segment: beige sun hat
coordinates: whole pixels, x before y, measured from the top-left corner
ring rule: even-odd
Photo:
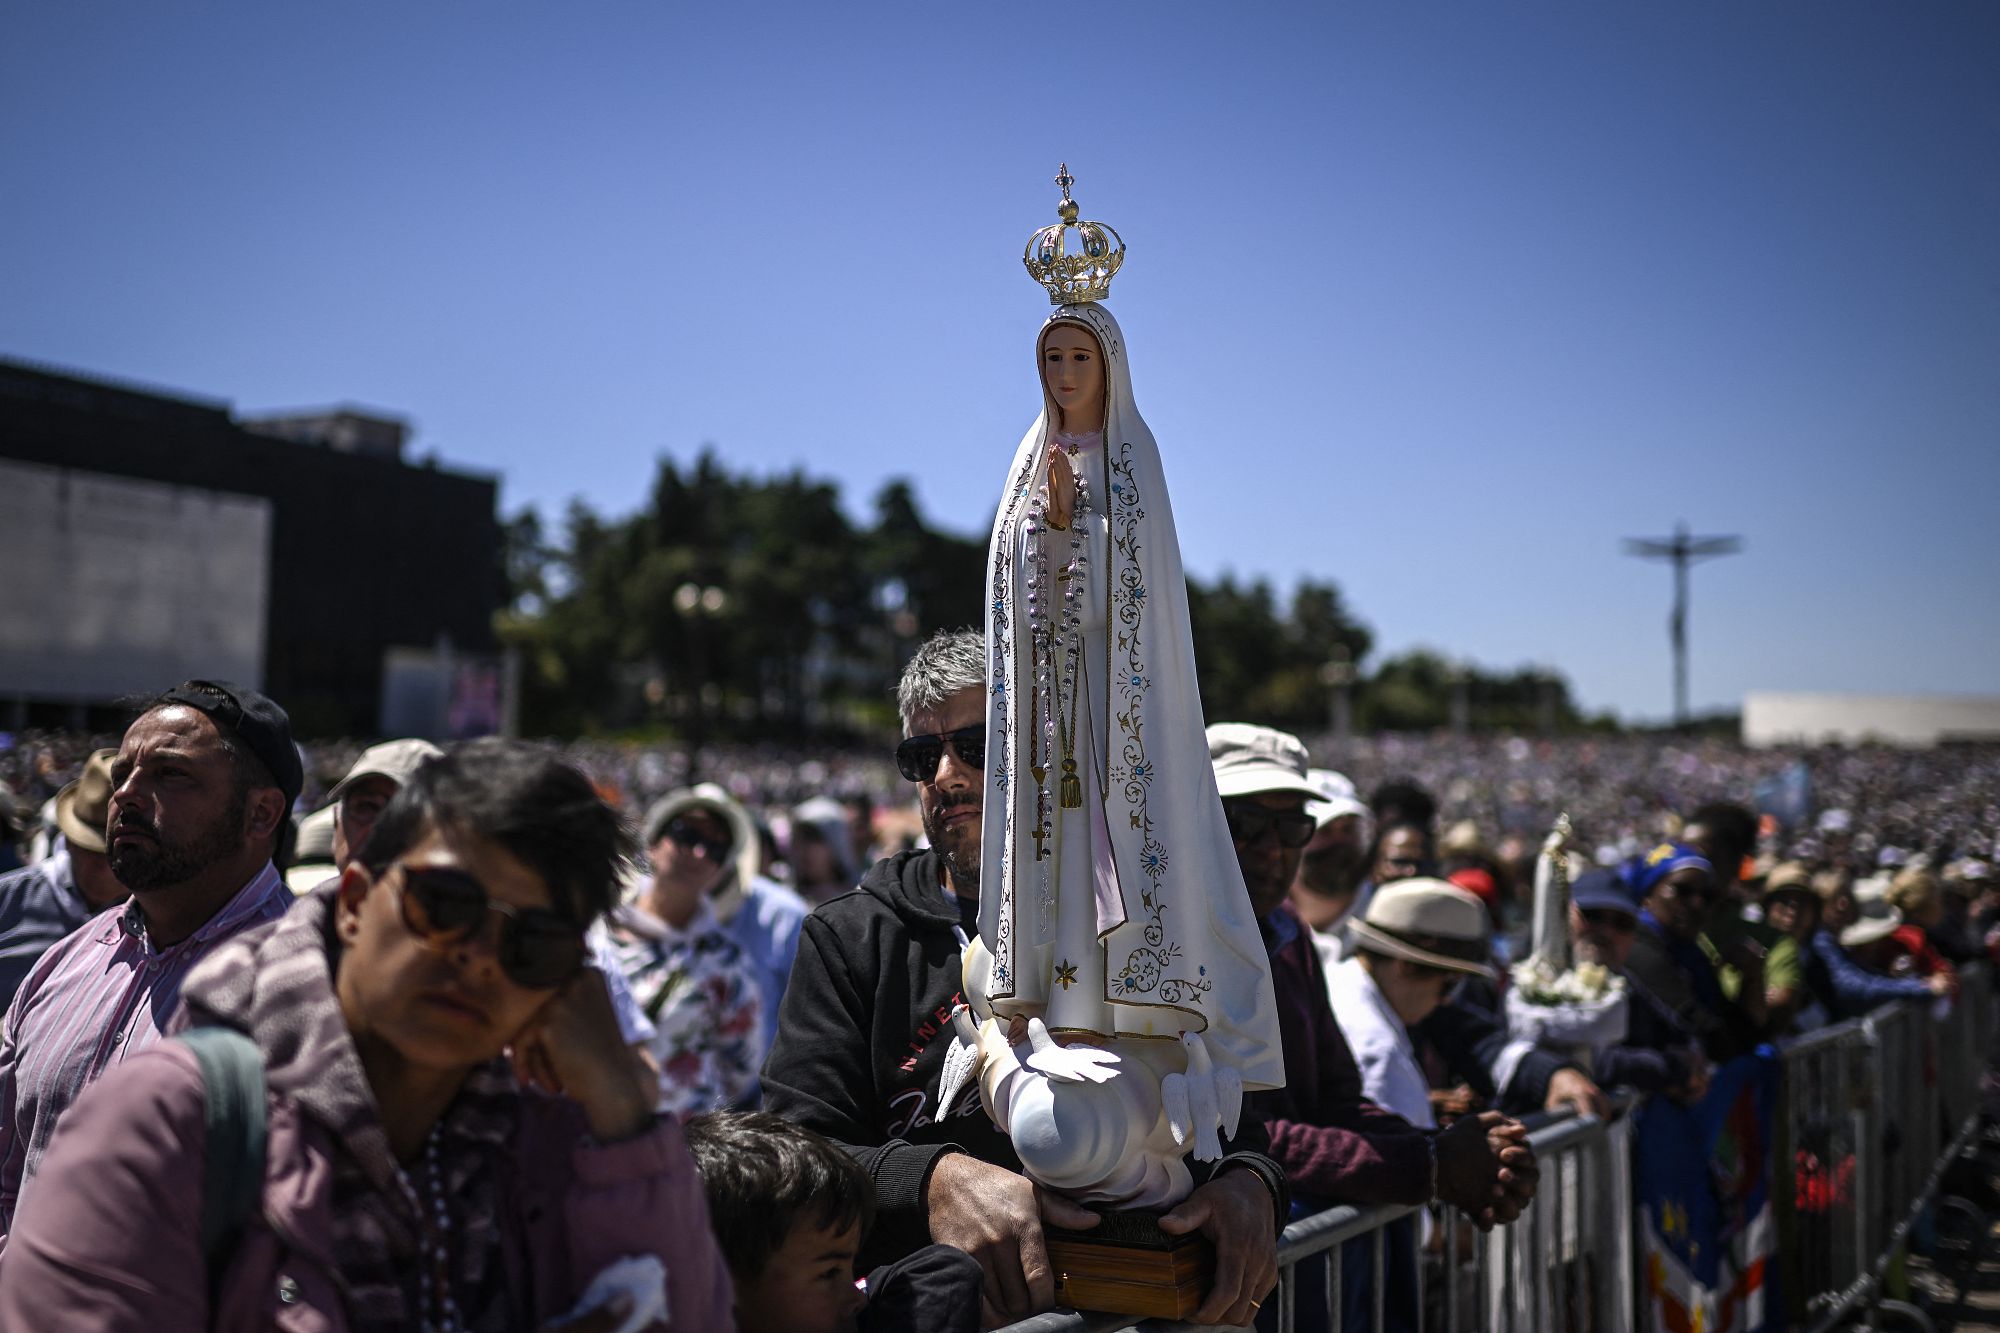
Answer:
[[[1882,897],[1857,900],[1860,917],[1840,932],[1840,943],[1845,948],[1855,948],[1876,942],[1892,934],[1903,922],[1902,914]]]
[[[1787,861],[1772,867],[1764,878],[1762,896],[1769,897],[1782,892],[1802,893],[1811,896],[1816,896],[1813,873],[1808,865],[1798,861]]]
[[[1488,911],[1476,896],[1444,881],[1430,878],[1412,878],[1383,887],[1373,895],[1363,917],[1349,927],[1355,947],[1436,968],[1490,977]]]
[[[1941,886],[1936,876],[1928,869],[1913,867],[1899,872],[1891,882],[1885,896],[1889,903],[1907,916],[1921,911],[1940,896]]]
[[[1458,821],[1449,827],[1439,840],[1438,850],[1441,857],[1473,857],[1483,854],[1487,849],[1477,823],[1468,819]]]
[[[710,905],[718,921],[727,923],[741,907],[746,893],[756,879],[761,851],[756,825],[747,808],[719,784],[705,783],[673,792],[655,802],[647,811],[642,825],[643,847],[649,848],[658,842],[675,816],[691,809],[706,809],[721,819],[730,830],[732,873],[711,891]]]
[[[87,760],[79,777],[60,791],[55,799],[55,817],[59,829],[69,846],[88,852],[103,853],[106,849],[105,831],[113,785],[109,768],[118,755],[118,750],[106,748],[94,751]]]
[[[364,750],[340,782],[328,793],[325,805],[337,803],[348,788],[365,777],[380,776],[395,782],[400,789],[423,763],[442,756],[443,750],[426,740],[412,738],[381,742]]]
[[[1224,799],[1268,792],[1297,793],[1317,802],[1322,794],[1308,778],[1310,763],[1307,749],[1295,736],[1269,727],[1240,723],[1217,723],[1206,728],[1206,737],[1219,795]]]

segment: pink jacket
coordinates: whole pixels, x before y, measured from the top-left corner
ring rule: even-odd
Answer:
[[[269,1330],[330,1333],[350,1328],[341,1276],[330,1250],[334,1131],[301,1106],[311,1091],[268,1090],[269,1131],[262,1205],[225,1270],[212,1308],[200,1238],[205,1149],[203,1087],[194,1054],[179,1042],[164,1042],[111,1070],[68,1110],[23,1201],[0,1261],[0,1330],[89,1329],[96,1333],[265,1333]],[[677,1122],[665,1118],[636,1138],[603,1145],[589,1140],[581,1107],[560,1099],[524,1092],[498,1208],[502,1269],[533,1306],[519,1324],[526,1333],[569,1310],[599,1271],[620,1258],[652,1252],[667,1266],[671,1328],[677,1333],[709,1333],[733,1328],[731,1281],[710,1229],[703,1190]],[[283,1088],[287,1056],[264,1041],[268,1080]]]
[[[31,1192],[0,1264],[0,1329],[76,1328],[103,1333],[264,1332],[331,1333],[349,1328],[327,1240],[331,1147],[324,1130],[273,1096],[263,1207],[224,1274],[219,1303],[211,1310],[199,1238],[204,1150],[202,1085],[193,1054],[178,1043],[166,1043],[111,1072],[69,1111]],[[523,1131],[506,1245],[508,1266],[525,1265],[539,1321],[565,1313],[600,1269],[623,1256],[651,1250],[667,1264],[673,1330],[732,1329],[730,1282],[711,1235],[701,1188],[676,1123],[665,1119],[644,1136],[608,1145],[585,1145],[564,1103],[540,1098]],[[566,1140],[576,1145],[566,1154],[546,1146]]]

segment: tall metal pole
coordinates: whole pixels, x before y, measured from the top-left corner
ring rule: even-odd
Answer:
[[[1684,557],[1674,561],[1675,597],[1671,630],[1672,649],[1674,656],[1674,712],[1676,727],[1685,726],[1689,716],[1687,676],[1687,638],[1688,560]]]
[[[1698,560],[1733,554],[1743,550],[1743,539],[1735,536],[1711,537],[1690,537],[1685,521],[1677,523],[1673,537],[1660,539],[1625,539],[1624,546],[1627,554],[1642,558],[1668,560],[1674,566],[1674,603],[1669,625],[1673,662],[1674,696],[1674,723],[1677,728],[1686,728],[1689,718],[1687,660],[1688,568]]]

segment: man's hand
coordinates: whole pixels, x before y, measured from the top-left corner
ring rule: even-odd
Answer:
[[[1460,1118],[1473,1113],[1480,1108],[1481,1100],[1476,1092],[1467,1084],[1463,1083],[1452,1089],[1432,1089],[1429,1096],[1435,1118],[1440,1126],[1448,1126]]]
[[[1543,1110],[1554,1112],[1565,1107],[1573,1108],[1578,1114],[1605,1120],[1610,1117],[1610,1103],[1603,1091],[1589,1078],[1573,1067],[1557,1070],[1550,1078]]]
[[[1042,1229],[1045,1222],[1076,1231],[1096,1226],[1099,1216],[1067,1199],[1037,1188],[1027,1177],[961,1153],[952,1153],[936,1158],[925,1194],[932,1240],[966,1251],[980,1264],[984,1274],[982,1301],[983,1325],[990,1328],[1024,1319],[1053,1307],[1055,1282]]]
[[[1483,1230],[1512,1221],[1533,1196],[1540,1177],[1524,1126],[1498,1112],[1489,1111],[1462,1119],[1434,1137],[1438,1164],[1437,1198],[1466,1213]]]
[[[1955,993],[1956,987],[1952,977],[1942,972],[1935,972],[1924,979],[1924,983],[1934,996],[1945,996]]]
[[[1198,1231],[1216,1246],[1215,1284],[1191,1320],[1197,1324],[1250,1325],[1263,1298],[1277,1282],[1276,1227],[1271,1193],[1255,1172],[1242,1166],[1220,1171],[1159,1220],[1160,1229],[1173,1236]]]

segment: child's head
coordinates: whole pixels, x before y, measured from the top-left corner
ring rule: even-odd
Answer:
[[[865,1299],[854,1284],[855,1255],[875,1213],[872,1181],[856,1161],[820,1135],[767,1113],[715,1112],[688,1120],[684,1134],[704,1182],[713,1230],[734,1278],[739,1333],[848,1333]]]

